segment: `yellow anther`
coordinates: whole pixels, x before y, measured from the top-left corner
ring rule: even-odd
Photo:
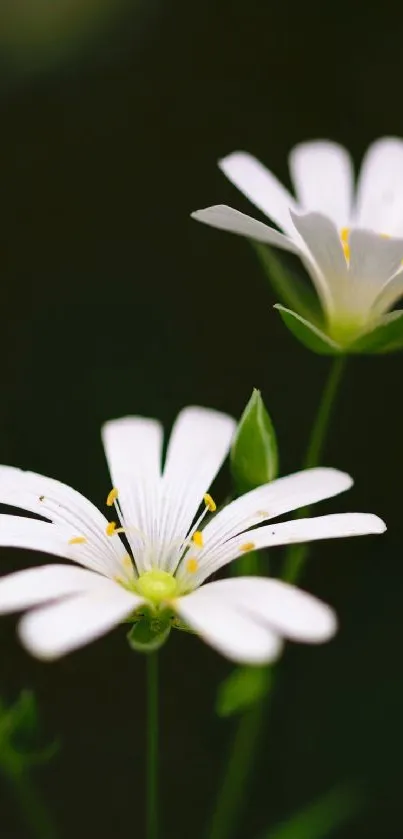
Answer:
[[[192,557],[187,560],[186,565],[186,570],[190,573],[194,573],[198,570],[199,564],[197,559]]]
[[[204,541],[202,532],[196,530],[192,536],[192,540],[194,544],[198,547],[202,548],[204,544]]]
[[[240,546],[240,550],[243,552],[247,552],[252,551],[255,547],[255,543],[253,542],[247,542]]]
[[[130,556],[128,555],[130,554],[126,554],[122,559],[122,564],[126,569],[130,569],[130,571],[133,567],[132,561]]]
[[[340,233],[341,241],[346,244],[348,243],[349,236],[350,232],[350,228],[346,227],[345,227],[341,229]]]
[[[385,233],[381,233],[380,236],[382,238],[386,239],[390,239],[391,237],[390,235]]]
[[[115,534],[116,530],[116,522],[112,521],[106,526],[106,535],[111,536]]]
[[[264,518],[266,518],[270,517],[270,515],[268,511],[262,510],[258,510],[256,513],[257,516]]]
[[[350,249],[349,242],[350,228],[345,227],[340,230],[340,235],[343,251],[347,261],[350,259]]]
[[[209,510],[211,512],[215,512],[217,508],[217,506],[215,502],[210,494],[206,493],[203,497],[204,502],[206,506]]]
[[[71,545],[85,544],[87,541],[87,539],[85,537],[81,536],[76,536],[78,537],[74,537],[69,540],[68,544]]]
[[[118,497],[118,491],[116,488],[112,488],[107,497],[106,501],[106,505],[110,507],[113,506],[114,503]]]

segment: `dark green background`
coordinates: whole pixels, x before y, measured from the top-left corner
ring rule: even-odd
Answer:
[[[110,487],[98,434],[102,420],[127,413],[157,416],[168,426],[182,405],[196,402],[239,415],[253,386],[260,387],[278,430],[283,473],[298,468],[329,363],[307,352],[286,332],[271,304],[276,302],[246,242],[189,221],[190,210],[222,201],[247,211],[247,203],[216,169],[217,158],[239,147],[258,155],[287,183],[286,155],[295,142],[326,135],[350,147],[357,164],[370,140],[385,133],[401,135],[402,18],[378,0],[373,5],[210,0],[195,4],[161,1],[150,9],[138,9],[100,44],[39,72],[11,70],[5,61],[0,105],[1,309],[0,338],[1,376],[0,456],[4,462],[40,471],[72,484],[102,505]],[[336,606],[342,627],[336,640],[324,648],[289,647],[282,663],[281,677],[239,839],[249,839],[340,781],[356,779],[366,792],[367,810],[337,835],[346,839],[401,837],[402,678],[401,644],[403,626],[401,356],[352,361],[347,372],[324,462],[352,472],[356,488],[317,511],[363,510],[377,512],[389,522],[387,536],[316,545],[303,585]],[[19,648],[11,617],[0,622],[1,693],[11,700],[24,685],[35,688],[47,737],[59,736],[63,747],[52,765],[38,775],[66,839],[143,837],[145,698],[144,659],[130,652],[121,630],[53,665],[38,664]],[[218,722],[212,711],[217,686],[230,667],[196,638],[176,633],[163,651],[161,694],[164,839],[198,839],[213,802],[232,722]],[[20,839],[28,837],[5,787],[0,791],[1,837]],[[29,565],[41,557],[2,550],[3,571]],[[221,498],[229,487],[225,471],[216,491]]]

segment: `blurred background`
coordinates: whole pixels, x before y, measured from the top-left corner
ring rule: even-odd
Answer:
[[[110,486],[99,438],[100,422],[129,412],[159,417],[168,428],[182,405],[198,403],[240,415],[253,386],[260,387],[278,431],[283,474],[299,466],[329,362],[308,353],[286,332],[272,306],[276,301],[247,242],[191,222],[190,210],[225,202],[247,212],[252,209],[216,169],[217,158],[238,148],[254,153],[288,184],[287,153],[300,140],[327,136],[348,145],[357,164],[370,141],[383,134],[403,135],[403,111],[396,106],[396,82],[402,75],[402,16],[394,17],[382,3],[283,3],[267,0],[204,0],[196,5],[179,0],[2,0],[0,10],[0,177],[1,360],[0,461],[56,476],[103,505]],[[248,805],[236,839],[250,839],[341,781],[354,780],[362,787],[367,804],[356,819],[337,833],[342,839],[400,836],[403,675],[401,655],[403,586],[401,493],[402,451],[400,398],[402,356],[354,360],[348,366],[324,461],[353,473],[356,483],[348,495],[317,507],[317,512],[356,510],[377,512],[389,522],[387,536],[316,545],[302,585],[336,606],[342,626],[336,641],[323,648],[288,647]],[[0,621],[0,693],[11,702],[24,686],[35,690],[46,737],[61,740],[60,754],[37,775],[65,839],[143,836],[145,701],[145,662],[127,648],[123,629],[53,665],[38,664],[22,651],[15,637],[15,619]],[[162,786],[165,837],[196,839],[212,807],[233,722],[217,720],[213,709],[218,683],[232,668],[195,638],[176,632],[161,654]],[[26,839],[29,835],[5,785],[0,786],[1,835],[8,839]],[[1,551],[1,571],[25,567],[41,559],[25,552]],[[214,493],[222,499],[230,486],[225,469]],[[273,551],[274,571],[282,555]]]

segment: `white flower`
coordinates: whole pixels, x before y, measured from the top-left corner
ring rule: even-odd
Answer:
[[[310,274],[325,315],[324,331],[336,348],[350,343],[376,326],[389,327],[391,315],[385,316],[403,294],[403,141],[395,138],[383,138],[371,145],[364,159],[355,192],[352,161],[346,149],[331,141],[318,141],[299,144],[290,153],[289,164],[296,195],[296,200],[269,170],[247,152],[234,152],[220,161],[220,167],[229,179],[245,196],[280,228],[281,233],[265,224],[224,205],[215,206],[192,213],[193,218],[215,227],[245,236],[261,243],[273,245],[299,255]],[[396,323],[393,334],[395,340]]]
[[[313,643],[327,640],[336,630],[334,611],[311,596],[277,580],[262,578],[235,578],[203,584],[209,576],[248,550],[302,541],[383,532],[386,527],[378,517],[368,514],[340,514],[260,526],[262,522],[340,493],[351,486],[351,477],[334,469],[312,469],[280,479],[242,496],[211,517],[202,531],[199,527],[206,514],[215,512],[215,503],[207,491],[228,452],[236,423],[226,414],[192,406],[180,412],[173,429],[161,475],[163,432],[158,421],[131,416],[106,423],[101,432],[114,487],[107,497],[107,505],[116,509],[116,522],[109,522],[93,504],[75,490],[55,480],[8,466],[0,467],[0,502],[38,514],[49,521],[9,515],[0,515],[0,545],[31,549],[71,560],[83,568],[55,564],[19,571],[0,579],[0,613],[32,609],[20,620],[19,635],[26,648],[39,658],[54,659],[97,638],[147,604],[156,615],[175,614],[221,653],[239,662],[269,662],[279,654],[282,637]]]

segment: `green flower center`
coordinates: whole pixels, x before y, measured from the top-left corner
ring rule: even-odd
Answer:
[[[172,599],[178,593],[178,584],[173,575],[165,571],[159,569],[156,569],[143,573],[135,582],[134,587],[136,592],[140,595],[156,604]]]

